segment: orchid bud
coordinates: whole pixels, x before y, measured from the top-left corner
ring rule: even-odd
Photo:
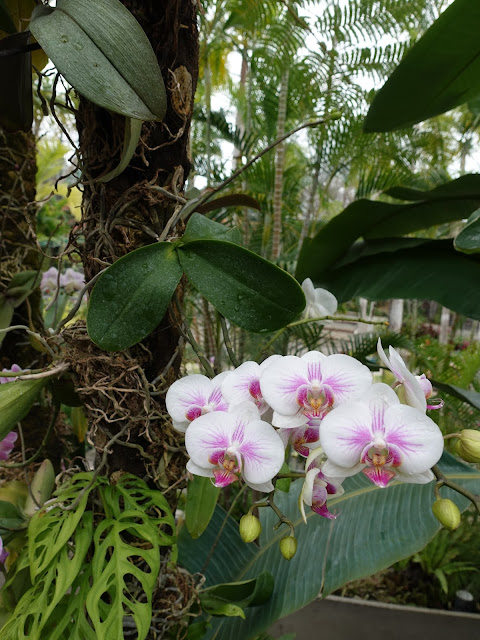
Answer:
[[[23,511],[24,511],[25,516],[30,517],[38,510],[39,506],[42,506],[50,497],[54,487],[55,475],[52,463],[47,459],[45,459],[35,474],[33,478]]]
[[[455,503],[449,499],[438,499],[432,506],[432,511],[439,522],[447,529],[453,531],[459,527],[461,520],[461,515],[459,510]]]
[[[433,390],[431,382],[426,378],[425,374],[421,374],[420,376],[415,376],[415,377],[419,384],[424,394],[426,399],[428,399],[432,396]]]
[[[466,429],[461,431],[459,439],[456,446],[456,452],[462,459],[468,462],[476,463],[480,462],[480,431],[470,429]]]
[[[284,558],[288,560],[292,559],[296,553],[297,549],[297,539],[293,536],[288,536],[280,539],[280,550]]]
[[[239,532],[241,537],[244,542],[248,543],[252,542],[257,539],[261,532],[262,527],[260,522],[258,518],[251,514],[246,514],[241,518],[239,528]]]

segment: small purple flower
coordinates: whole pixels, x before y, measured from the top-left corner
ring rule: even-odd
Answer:
[[[5,368],[1,371],[4,372],[18,372],[22,370],[20,366],[16,364],[13,364],[10,369]],[[16,378],[14,377],[10,377],[0,376],[0,384],[6,384],[4,383],[14,382]]]
[[[0,539],[0,564],[3,564],[8,556],[10,554],[9,553],[3,546],[3,542],[1,536]]]
[[[4,439],[0,441],[0,461],[6,461],[9,455],[13,449],[18,436],[16,432],[10,432]]]

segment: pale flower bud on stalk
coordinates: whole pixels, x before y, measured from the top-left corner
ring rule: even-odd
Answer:
[[[287,560],[291,560],[295,556],[297,549],[297,539],[293,536],[288,536],[280,539],[280,550],[283,556]]]
[[[252,542],[257,539],[260,534],[262,529],[260,521],[257,517],[251,514],[246,514],[241,518],[239,526],[239,532],[241,537],[244,542],[248,543]]]
[[[461,515],[459,510],[455,503],[449,499],[438,499],[432,506],[432,511],[439,522],[447,529],[453,531],[459,527],[461,520]]]
[[[480,431],[470,429],[466,429],[461,431],[459,439],[456,446],[456,452],[462,459],[468,462],[475,463],[480,462]]]

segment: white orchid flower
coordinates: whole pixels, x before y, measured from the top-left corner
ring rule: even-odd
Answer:
[[[389,348],[389,354],[390,358],[387,357],[381,343],[381,338],[378,338],[377,351],[380,358],[386,367],[392,371],[398,382],[404,385],[406,403],[411,406],[425,413],[427,408],[427,404],[426,400],[432,395],[432,385],[424,374],[417,376],[413,375],[408,369],[403,359],[391,345]]]
[[[328,497],[334,495],[338,497],[342,495],[344,491],[341,485],[344,479],[343,477],[331,478],[325,476],[320,466],[319,459],[323,458],[323,450],[320,448],[311,451],[306,461],[305,467],[306,473],[305,480],[299,498],[299,508],[301,512],[303,520],[306,524],[305,504],[310,507],[312,511],[320,515],[329,519],[335,519],[336,516],[329,511],[326,504]]]
[[[253,361],[248,361],[243,363],[228,375],[223,381],[221,386],[222,394],[229,404],[233,406],[247,401],[254,402],[261,414],[264,414],[269,408],[262,395],[260,385],[260,377],[262,372],[270,365],[282,359],[281,355],[272,355],[260,364]]]
[[[357,400],[334,409],[323,419],[320,431],[320,443],[328,459],[321,470],[328,476],[350,476],[362,471],[373,483],[384,488],[394,478],[405,482],[426,483],[434,478],[430,468],[437,463],[442,454],[444,443],[442,433],[436,424],[422,412],[413,407],[401,404],[394,391],[387,385],[381,383],[373,385],[370,393],[362,400]]]
[[[187,470],[196,475],[214,478],[215,486],[224,487],[238,480],[241,475],[247,484],[252,488],[262,492],[269,492],[273,490],[272,479],[279,471],[284,461],[284,449],[282,441],[273,427],[259,418],[250,420],[238,414],[233,413],[215,412],[202,415],[193,422],[186,432],[185,443],[190,459],[187,464]]]
[[[337,300],[333,294],[327,290],[322,288],[314,288],[311,278],[306,278],[301,285],[304,292],[306,300],[306,306],[303,315],[306,318],[317,318],[334,315],[338,306]]]
[[[193,374],[180,379],[174,382],[169,389],[166,396],[166,408],[172,419],[174,428],[181,432],[185,432],[192,421],[207,413],[218,411],[228,412],[228,403],[223,396],[221,390],[221,383],[230,372],[224,372],[211,379],[199,374]]]
[[[319,420],[333,407],[360,396],[368,391],[372,383],[372,375],[368,368],[350,356],[339,354],[326,356],[316,351],[311,351],[301,357],[287,356],[265,369],[260,378],[260,384],[263,397],[274,410],[272,422],[274,426],[290,429],[305,425],[312,420]]]

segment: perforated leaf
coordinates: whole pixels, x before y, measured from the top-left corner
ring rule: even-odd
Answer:
[[[86,607],[96,632],[98,640],[106,640],[123,637],[123,622],[124,616],[132,617],[137,629],[137,640],[144,640],[149,632],[152,607],[152,595],[160,566],[159,536],[156,528],[147,515],[137,510],[127,510],[116,519],[107,518],[101,521],[96,528],[94,537],[95,549],[92,564],[93,583],[86,599]]]

